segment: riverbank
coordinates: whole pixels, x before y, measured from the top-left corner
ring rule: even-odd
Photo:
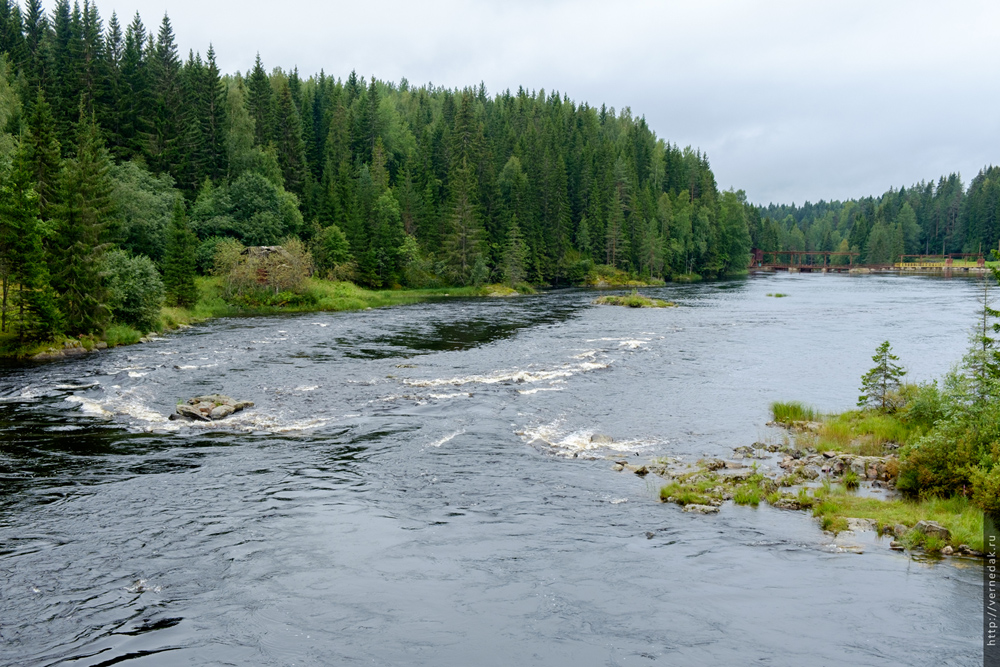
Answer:
[[[660,501],[678,504],[686,511],[712,515],[727,501],[756,507],[762,502],[781,510],[811,511],[823,530],[836,536],[842,533],[868,530],[888,539],[888,549],[939,555],[982,556],[984,512],[964,495],[943,498],[932,495],[904,496],[896,490],[901,468],[900,450],[926,433],[920,425],[896,416],[858,410],[825,417],[798,403],[776,403],[771,407],[775,420],[770,425],[788,429],[783,445],[758,443],[734,449],[732,458],[701,460],[691,465],[672,460],[657,460],[641,468],[622,460],[614,467],[644,475],[655,473],[668,482],[659,490]]]
[[[307,279],[304,291],[265,305],[236,304],[224,299],[222,279],[217,277],[201,277],[196,280],[199,296],[198,302],[191,308],[163,306],[158,326],[150,332],[143,332],[126,325],[114,324],[108,327],[103,336],[62,337],[53,341],[21,343],[13,336],[0,336],[0,358],[44,361],[75,356],[123,345],[137,344],[163,333],[220,317],[241,317],[310,312],[350,311],[417,303],[424,301],[457,297],[500,297],[517,296],[520,292],[502,285],[421,289],[368,290],[348,282],[337,282],[313,278]]]

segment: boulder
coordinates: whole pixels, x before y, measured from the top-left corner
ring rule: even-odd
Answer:
[[[209,394],[188,399],[186,403],[178,405],[176,414],[180,417],[201,421],[211,421],[223,419],[237,412],[255,405],[250,401],[238,401],[228,396],[220,394]],[[175,420],[177,417],[171,416]]]
[[[902,551],[904,550],[904,546],[903,544],[895,540],[890,543],[890,549],[891,549],[895,551]]]
[[[230,405],[224,404],[213,408],[210,412],[211,419],[216,420],[225,418],[236,412],[235,408]]]
[[[944,556],[949,556],[953,555],[954,551],[952,547],[950,546],[946,546],[941,550],[941,554]]]
[[[933,536],[943,541],[948,541],[951,537],[950,531],[936,522],[926,520],[922,520],[915,525],[913,529],[914,530],[928,536]]]
[[[610,444],[614,443],[614,439],[610,436],[605,434],[595,434],[590,437],[590,442],[594,444]]]
[[[191,406],[183,404],[179,404],[176,409],[176,413],[187,418],[198,421],[211,421],[211,417],[208,415]]]

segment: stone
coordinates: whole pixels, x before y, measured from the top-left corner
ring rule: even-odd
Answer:
[[[901,524],[897,524],[893,526],[892,532],[895,536],[899,538],[903,537],[909,529],[906,525]]]
[[[801,504],[796,499],[787,497],[782,497],[771,506],[778,509],[791,510],[801,510],[802,508]]]
[[[614,443],[614,439],[610,436],[605,434],[595,434],[590,437],[590,442],[594,444],[610,444]]]
[[[222,405],[224,404],[233,405],[237,402],[232,398],[228,396],[219,394],[210,394],[189,399],[188,403],[193,405],[200,403],[211,403],[214,405]]]
[[[183,404],[179,404],[176,409],[177,414],[190,419],[198,421],[211,421],[211,418],[197,409],[191,406]]]
[[[719,513],[719,508],[714,506],[695,504],[688,504],[684,506],[683,511],[689,513],[710,514]]]
[[[836,452],[834,452],[829,450],[823,452],[823,456],[828,459],[833,458],[836,456]]]
[[[638,476],[642,477],[646,476],[649,472],[647,466],[643,465],[643,466],[636,468],[633,472]]]
[[[215,420],[222,419],[229,416],[235,412],[235,409],[230,405],[223,404],[213,408],[210,412],[211,419]]]
[[[240,411],[244,409],[254,407],[254,403],[251,401],[238,401],[233,404],[233,406],[236,411]]]
[[[946,546],[941,550],[941,554],[944,556],[950,556],[954,554],[954,549],[950,546]]]
[[[704,462],[705,469],[709,471],[713,471],[721,469],[726,467],[726,463],[721,459],[711,459]]]
[[[903,544],[894,540],[890,542],[890,549],[897,551],[903,551],[904,549]]]
[[[624,465],[620,464],[615,464],[612,469],[619,472],[623,470],[624,470]]]
[[[99,341],[96,345],[96,349],[100,350],[104,350],[108,348],[108,346],[107,342],[103,341]]]
[[[926,520],[922,520],[915,525],[913,529],[928,536],[933,536],[943,541],[948,541],[951,537],[950,531],[936,522]]]
[[[871,519],[849,518],[848,517],[847,522],[849,530],[857,532],[858,531],[877,531],[877,522]]]

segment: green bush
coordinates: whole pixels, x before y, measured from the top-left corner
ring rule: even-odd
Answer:
[[[109,298],[109,307],[115,321],[135,328],[143,332],[147,332],[157,327],[161,308],[164,300],[164,284],[152,260],[143,255],[135,256],[124,250],[113,250],[105,256],[104,267]]]

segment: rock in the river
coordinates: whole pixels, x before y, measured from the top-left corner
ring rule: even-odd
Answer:
[[[713,514],[719,512],[719,508],[714,506],[695,504],[686,504],[683,509],[684,512],[704,514]]]
[[[951,534],[948,529],[933,521],[923,520],[915,525],[913,529],[928,536],[933,536],[944,541],[950,540]]]
[[[211,419],[215,420],[222,419],[236,412],[235,408],[230,405],[224,404],[213,408],[210,412]]]
[[[590,437],[590,442],[594,444],[613,444],[614,442],[613,437],[605,434],[595,434]]]
[[[177,405],[176,414],[185,418],[201,421],[212,421],[222,419],[247,408],[253,407],[254,403],[249,401],[238,401],[229,396],[218,394],[211,394],[190,398],[186,403]]]
[[[185,404],[179,404],[176,409],[176,413],[186,418],[198,421],[211,421],[211,417],[208,415],[193,407]]]
[[[895,540],[890,543],[890,549],[891,549],[895,551],[902,551],[904,550],[904,546],[903,544]]]
[[[949,556],[953,555],[954,551],[954,549],[950,546],[946,546],[941,550],[941,554],[945,556]]]

